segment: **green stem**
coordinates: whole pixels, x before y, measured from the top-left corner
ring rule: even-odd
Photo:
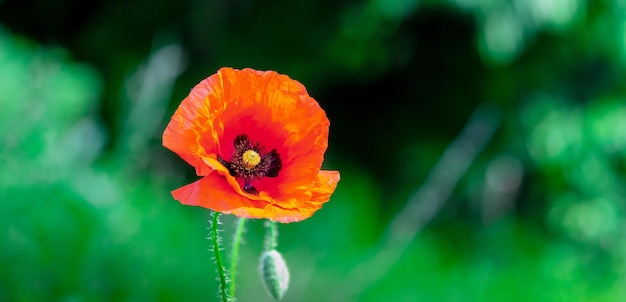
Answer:
[[[218,234],[219,221],[219,217],[220,213],[214,211],[211,227],[211,237],[213,245],[213,251],[215,255],[216,262],[218,269],[219,278],[220,284],[220,289],[219,289],[222,302],[228,302],[228,297],[226,289],[226,274],[221,255],[220,250],[220,243],[221,241]]]
[[[238,221],[234,236],[233,243],[231,259],[231,265],[230,272],[231,276],[230,289],[230,297],[235,297],[236,275],[238,259],[239,247],[241,243],[242,236],[244,229],[246,218],[239,218]]]
[[[268,220],[265,222],[265,226],[267,230],[266,234],[265,243],[265,250],[267,251],[276,249],[277,245],[277,241],[278,233],[277,222]]]

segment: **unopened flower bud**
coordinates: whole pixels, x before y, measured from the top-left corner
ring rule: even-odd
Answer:
[[[272,297],[277,300],[281,300],[287,291],[289,283],[289,274],[287,266],[281,254],[275,250],[271,250],[265,251],[261,254],[259,270],[265,287]]]

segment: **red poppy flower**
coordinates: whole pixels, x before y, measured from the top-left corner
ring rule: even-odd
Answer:
[[[172,191],[173,197],[184,204],[204,207],[219,212],[250,218],[265,218],[285,223],[303,220],[309,217],[329,200],[340,178],[338,171],[320,171],[328,141],[329,121],[317,102],[308,95],[304,86],[296,81],[272,71],[240,70],[222,68],[215,74],[200,82],[180,104],[163,134],[163,145],[173,151],[195,168],[197,175],[204,177],[195,182]]]

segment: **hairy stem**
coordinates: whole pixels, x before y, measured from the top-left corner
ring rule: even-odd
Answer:
[[[235,298],[236,276],[238,259],[239,247],[241,243],[242,236],[245,226],[246,218],[239,218],[237,224],[234,236],[233,243],[231,258],[231,265],[230,269],[231,279],[229,291],[230,297]]]
[[[218,234],[219,220],[219,213],[214,211],[211,227],[211,238],[213,245],[213,251],[215,256],[216,264],[217,265],[220,284],[219,292],[221,297],[222,302],[228,302],[228,298],[226,286],[227,281],[225,267],[224,269],[223,261],[220,250],[220,246],[221,242],[220,238]]]
[[[265,250],[267,251],[276,249],[277,245],[277,241],[278,233],[277,223],[274,221],[267,220],[265,223],[266,230],[267,230],[266,234],[265,243]]]

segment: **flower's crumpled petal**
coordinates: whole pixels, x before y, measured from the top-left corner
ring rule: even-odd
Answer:
[[[325,202],[329,201],[330,197],[335,190],[340,177],[339,172],[322,170],[317,175],[313,184],[309,186],[311,193],[311,197],[305,201],[293,201],[290,203],[278,203],[262,191],[260,195],[254,195],[246,193],[236,184],[237,180],[228,173],[227,169],[216,161],[211,160],[207,160],[208,165],[215,168],[217,173],[226,179],[238,196],[244,196],[248,199],[252,200],[255,207],[251,207],[245,202],[241,202],[240,198],[234,198],[229,201],[234,211],[222,209],[218,211],[222,212],[235,214],[240,217],[265,218],[274,220],[285,223],[299,221],[312,216],[314,212],[320,209]],[[217,210],[213,208],[210,202],[201,206]]]
[[[183,204],[188,205],[199,206],[211,209],[218,212],[222,212],[231,211],[235,208],[242,207],[264,207],[266,203],[250,199],[240,195],[232,193],[232,189],[228,183],[224,181],[223,177],[217,173],[212,173],[203,177],[197,181],[172,191],[172,196]]]
[[[314,183],[312,186],[312,191],[311,202],[320,204],[324,203],[328,201],[335,190],[338,182],[340,179],[340,175],[338,171],[333,171],[322,170],[318,174]]]
[[[287,209],[276,206],[263,201],[250,199],[242,195],[232,193],[230,185],[226,182],[222,176],[217,173],[212,173],[205,176],[197,181],[172,191],[172,194],[175,199],[186,205],[199,206],[212,209],[213,211],[229,214],[233,214],[239,217],[250,218],[265,218],[284,223],[300,221],[311,216],[321,205],[315,208],[307,209],[295,208]]]
[[[219,88],[214,77],[210,77],[194,87],[190,93],[181,103],[164,132],[162,137],[163,145],[177,154],[196,169],[197,175],[206,175],[212,171],[203,162],[203,157],[211,157],[215,158],[220,144],[218,134],[220,130],[213,122],[214,116],[219,115],[219,111],[224,108],[224,102],[218,102],[222,99],[215,96],[220,94]]]

